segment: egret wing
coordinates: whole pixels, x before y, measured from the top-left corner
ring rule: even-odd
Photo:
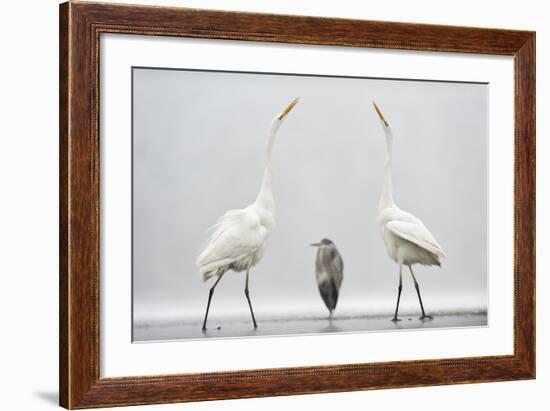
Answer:
[[[392,232],[395,235],[413,243],[426,250],[437,255],[445,257],[443,250],[434,237],[422,223],[399,221],[391,221],[386,224],[386,228]]]
[[[267,230],[261,226],[260,219],[256,212],[251,209],[246,209],[242,210],[232,210],[225,214],[219,221],[214,228],[215,229],[203,250],[197,259],[197,265],[201,272],[206,272],[242,259],[257,251],[262,245],[267,234]]]

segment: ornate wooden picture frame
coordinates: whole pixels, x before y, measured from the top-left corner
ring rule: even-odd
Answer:
[[[60,355],[60,405],[69,409],[315,393],[528,379],[535,378],[535,32],[292,16],[199,10],[193,9],[70,2],[60,5]],[[514,354],[510,355],[321,366],[150,376],[111,378],[100,378],[99,278],[100,234],[99,89],[101,33],[118,33],[146,36],[164,36],[288,43],[443,52],[472,53],[513,56],[515,76],[514,267]]]

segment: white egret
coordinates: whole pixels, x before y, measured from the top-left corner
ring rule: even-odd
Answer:
[[[215,288],[225,273],[229,270],[237,272],[246,271],[245,288],[244,292],[247,299],[254,327],[258,328],[249,295],[249,270],[259,262],[263,255],[268,237],[275,222],[275,207],[272,189],[273,168],[272,159],[272,152],[277,132],[287,115],[298,102],[300,98],[296,98],[278,115],[273,120],[269,132],[266,151],[267,155],[261,188],[254,203],[243,209],[227,211],[212,228],[213,232],[197,259],[196,264],[204,281],[217,276],[216,281],[210,289],[202,330],[206,330],[206,324],[211,301]]]
[[[332,313],[336,306],[338,300],[339,292],[343,279],[343,261],[341,255],[332,241],[326,238],[317,243],[309,244],[318,248],[315,262],[316,276],[320,294],[329,312],[329,318],[332,317]]]
[[[394,202],[392,192],[392,160],[393,132],[378,106],[373,102],[374,107],[382,124],[386,140],[386,158],[384,182],[379,204],[377,223],[388,254],[399,266],[399,282],[397,300],[393,321],[399,321],[398,312],[402,288],[402,271],[403,265],[408,266],[410,272],[413,279],[422,312],[420,319],[432,319],[425,312],[418,283],[412,269],[412,264],[431,265],[441,266],[440,258],[445,256],[443,250],[429,230],[424,225],[421,220],[411,214],[400,209]]]

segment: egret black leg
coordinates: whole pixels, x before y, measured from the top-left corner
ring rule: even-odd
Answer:
[[[223,274],[218,277],[218,278],[211,288],[210,287],[208,301],[205,315],[203,323],[202,330],[205,331],[206,329],[206,324],[210,306],[212,297],[214,292],[214,290],[217,285],[223,276]]]
[[[390,320],[394,322],[401,321],[397,316],[399,307],[401,293],[402,291],[402,266],[400,263],[399,268],[399,280],[398,293],[396,306],[394,316],[392,320]]]
[[[423,303],[421,296],[419,285],[416,279],[411,266],[409,266],[409,269],[413,279],[415,287],[418,297],[420,304],[421,309],[422,311],[422,315],[420,318],[421,320],[428,319],[432,319],[433,317],[429,315],[426,315],[424,308]]]
[[[249,290],[248,286],[249,280],[249,271],[248,269],[246,274],[245,291],[245,295],[247,299],[251,314],[253,322],[254,327],[255,329],[257,328],[257,324],[255,318],[251,302],[249,295]]]

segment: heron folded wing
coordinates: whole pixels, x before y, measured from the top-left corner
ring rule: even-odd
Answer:
[[[334,285],[337,291],[340,289],[343,278],[343,271],[344,267],[343,265],[343,261],[340,254],[336,248],[333,248],[331,253],[330,270],[332,274],[332,278],[334,282]]]
[[[439,256],[446,257],[441,247],[433,236],[423,224],[419,223],[399,221],[391,221],[386,224],[386,228],[391,231],[395,235],[413,243],[430,252]]]
[[[327,308],[331,311],[335,309],[337,303],[339,291],[334,281],[332,280],[328,280],[318,284],[319,291],[322,298]]]

